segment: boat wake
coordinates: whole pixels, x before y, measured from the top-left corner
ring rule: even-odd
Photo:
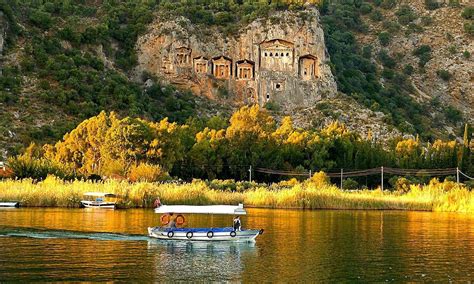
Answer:
[[[90,240],[113,241],[148,241],[149,237],[143,235],[125,234],[114,233],[98,232],[82,232],[78,231],[56,230],[41,229],[23,228],[0,228],[0,237],[12,237],[25,238],[48,239],[86,239]]]

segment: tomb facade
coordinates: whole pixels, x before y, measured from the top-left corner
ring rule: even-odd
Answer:
[[[253,80],[254,78],[255,67],[255,63],[252,61],[246,60],[241,60],[236,62],[236,79],[241,80]]]
[[[260,68],[264,70],[289,72],[293,71],[294,44],[288,41],[280,39],[274,39],[262,42],[260,45]]]
[[[203,56],[199,56],[199,57],[194,58],[194,71],[198,74],[206,74],[208,73],[209,59]]]
[[[182,46],[183,47],[180,47],[176,48],[176,55],[175,59],[176,65],[182,67],[186,67],[191,65],[191,55],[192,51],[190,48]]]
[[[212,59],[212,69],[214,77],[218,78],[219,79],[228,79],[231,77],[232,73],[232,60],[228,57],[224,56],[220,56]]]
[[[316,57],[312,55],[308,54],[307,55],[301,56],[298,61],[299,75],[302,80],[313,80],[317,78],[318,76],[318,69],[319,71],[317,64],[318,62]]]

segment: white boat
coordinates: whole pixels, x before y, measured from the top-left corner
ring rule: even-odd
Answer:
[[[235,241],[242,242],[255,241],[256,237],[263,233],[263,229],[238,229],[236,230],[232,227],[204,228],[185,228],[161,226],[147,228],[150,237],[165,240],[205,241]],[[176,219],[183,214],[218,214],[241,215],[245,215],[246,212],[241,203],[237,206],[223,205],[197,206],[183,205],[163,205],[156,208],[154,213],[166,214],[161,217],[162,223],[164,217],[169,216],[168,214],[178,214]]]
[[[0,207],[13,208],[18,208],[20,205],[20,203],[18,202],[0,202]]]
[[[111,209],[115,209],[116,205],[116,200],[117,196],[116,195],[112,193],[96,192],[88,192],[84,194],[86,200],[82,200],[81,205],[86,208],[92,208]],[[114,201],[109,200],[112,198],[116,198],[115,199]]]

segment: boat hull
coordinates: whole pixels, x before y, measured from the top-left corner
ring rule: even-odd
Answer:
[[[248,242],[255,241],[257,236],[263,233],[263,230],[247,230],[235,231],[231,228],[177,228],[155,227],[148,227],[148,233],[150,237],[162,240],[198,241],[225,241]]]
[[[18,208],[20,205],[20,203],[18,202],[0,202],[0,207],[9,208]]]
[[[86,208],[91,208],[110,209],[115,209],[116,205],[115,206],[115,202],[105,202],[87,201],[81,201],[81,205]]]

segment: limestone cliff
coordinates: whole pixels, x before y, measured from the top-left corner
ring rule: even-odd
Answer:
[[[259,19],[242,28],[237,35],[229,36],[214,30],[204,31],[193,26],[187,19],[183,18],[163,22],[158,19],[150,26],[149,32],[139,38],[137,43],[139,72],[145,71],[157,76],[170,83],[192,90],[195,94],[237,105],[249,103],[265,105],[268,101],[284,109],[299,107],[308,107],[324,98],[333,97],[337,91],[336,84],[328,64],[329,61],[324,42],[324,34],[319,22],[319,12],[313,8],[299,13],[285,11],[274,15],[268,19]]]
[[[474,40],[464,31],[463,24],[467,22],[461,15],[464,8],[473,4],[469,1],[460,1],[459,5],[447,4],[456,2],[442,0],[436,1],[442,5],[438,9],[432,10],[426,8],[425,1],[421,0],[403,0],[398,2],[397,6],[391,9],[384,9],[376,8],[383,16],[383,21],[372,21],[368,15],[365,20],[371,33],[359,35],[359,39],[362,43],[373,46],[376,53],[383,49],[387,50],[390,55],[397,59],[398,67],[412,66],[416,69],[410,77],[415,91],[412,95],[419,103],[426,104],[435,101],[441,102],[440,109],[446,105],[453,105],[462,112],[465,119],[471,123],[474,123],[474,61],[471,55],[474,54]],[[399,25],[397,31],[390,31],[390,27],[401,21],[397,16],[403,4],[413,10],[413,22],[407,25]],[[423,68],[417,68],[419,60],[413,53],[416,48],[423,45],[431,46],[431,58]],[[392,34],[391,42],[385,47],[381,45],[377,39],[378,34],[387,31]],[[439,72],[444,72],[450,76],[443,79]],[[450,127],[446,127],[447,131],[453,133]],[[410,27],[416,27],[415,32],[411,31]],[[433,119],[439,119],[433,114]]]

